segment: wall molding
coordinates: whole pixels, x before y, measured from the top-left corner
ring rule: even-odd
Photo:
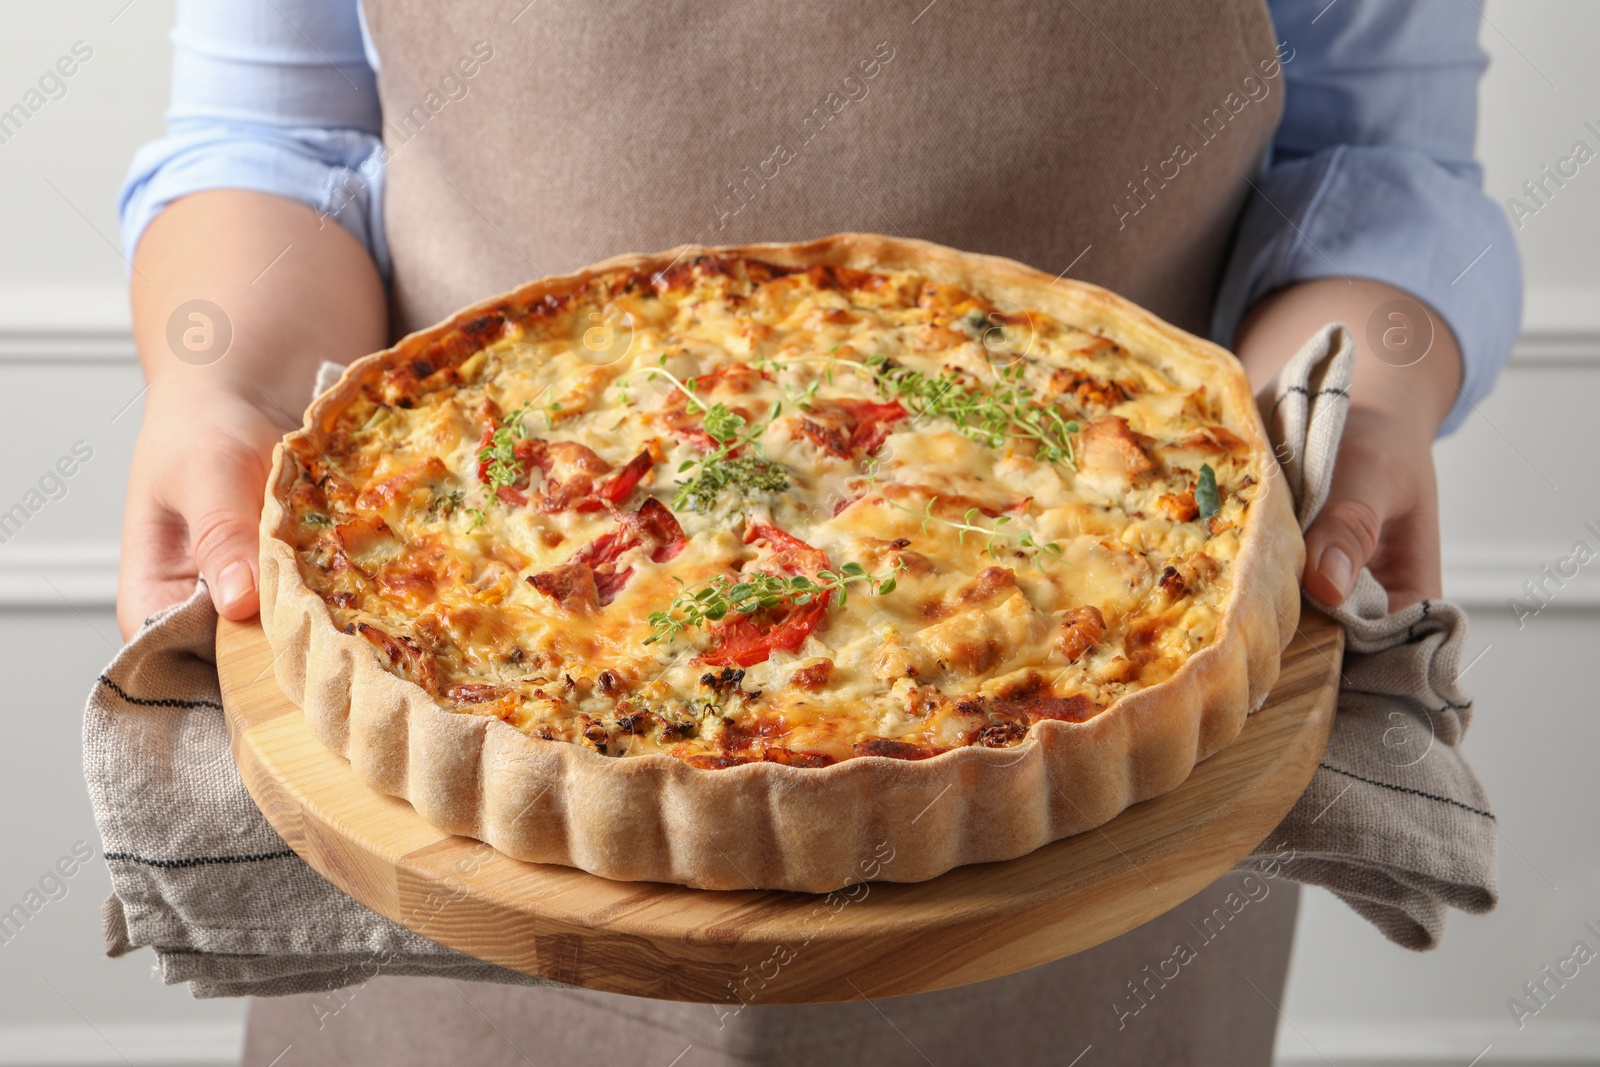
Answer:
[[[1510,1067],[1514,1065],[1577,1067],[1596,1064],[1596,1050],[1600,1048],[1600,1021],[1568,1018],[1536,1019],[1519,1032],[1506,1017],[1502,1021],[1426,1019],[1408,1023],[1365,1021],[1303,1021],[1279,1028],[1274,1067],[1467,1067]]]
[[[0,364],[123,363],[135,361],[126,286],[120,283],[69,285],[23,285],[0,282]],[[1510,367],[1573,367],[1600,368],[1600,304],[1590,292],[1549,287],[1530,290],[1526,297],[1522,332]]]
[[[1553,330],[1536,331],[1524,329],[1504,373],[1513,373],[1524,368],[1583,369],[1600,369],[1600,321],[1586,330],[1568,332]]]
[[[136,361],[126,287],[121,284],[89,284],[72,286],[0,285],[0,364],[122,364]]]
[[[0,366],[54,367],[136,363],[124,284],[118,283],[48,286],[0,283]],[[0,544],[0,609],[49,608],[107,609],[115,604],[117,545],[90,543],[63,545]],[[1523,369],[1600,370],[1600,303],[1585,291],[1544,288],[1528,292],[1523,334],[1507,374]],[[1571,546],[1453,546],[1446,544],[1445,595],[1471,608],[1505,610],[1508,599],[1520,596],[1524,581],[1538,577],[1542,567],[1562,557]],[[1600,609],[1600,583],[1586,576],[1562,589],[1552,604],[1558,609]]]
[[[1542,580],[1544,568],[1552,566],[1571,555],[1572,545],[1523,544],[1492,546],[1455,546],[1445,543],[1443,564],[1445,597],[1471,609],[1482,611],[1505,611],[1508,618],[1515,617],[1508,604],[1513,598],[1533,606],[1524,589],[1525,582]],[[1552,610],[1594,610],[1600,606],[1600,568],[1585,568],[1559,586],[1552,580],[1546,582],[1546,602]]]
[[[81,544],[37,546],[13,542],[0,545],[0,609],[49,609],[105,610],[114,607],[116,594],[119,547],[115,542],[85,542]]]

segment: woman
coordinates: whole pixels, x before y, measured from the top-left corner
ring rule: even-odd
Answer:
[[[1003,255],[1109,287],[1234,350],[1259,386],[1325,321],[1350,323],[1361,349],[1332,496],[1307,536],[1306,590],[1339,604],[1364,565],[1387,587],[1392,608],[1440,594],[1438,511],[1430,443],[1468,416],[1509,353],[1520,315],[1520,269],[1505,218],[1482,193],[1473,151],[1477,11],[1445,0],[1199,0],[1183,5],[1094,0],[1036,7],[1021,0],[733,5],[706,0],[590,5],[459,0],[444,11],[418,0],[253,0],[223,6],[180,3],[170,134],[138,155],[121,199],[139,350],[151,384],[130,482],[118,609],[125,636],[204,577],[223,616],[246,619],[257,610],[255,525],[272,444],[302,411],[319,361],[349,361],[480,297],[622,252],[875,230]],[[247,1062],[335,1062],[376,1054],[386,1061],[589,1062],[1069,1062],[1089,1046],[1098,1062],[1267,1063],[1296,903],[1292,885],[1276,883],[1235,937],[1208,944],[1196,976],[1139,996],[1135,986],[1222,884],[1100,949],[1032,971],[942,994],[825,1008],[750,1007],[737,1014],[578,991],[451,987],[423,980],[381,979],[321,1030],[314,1003],[292,998],[253,1004]],[[190,320],[232,343],[173,344]]]

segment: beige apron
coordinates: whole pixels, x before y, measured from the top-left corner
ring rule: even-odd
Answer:
[[[881,231],[1001,255],[1110,287],[1182,326],[1203,334],[1236,217],[1277,123],[1283,96],[1277,49],[1264,0],[1155,0],[808,2],[493,0],[364,0],[378,54],[387,152],[386,228],[394,260],[393,315],[399,333],[430,324],[459,307],[544,274],[564,272],[610,256],[681,245],[803,239],[843,230]],[[1296,905],[1294,886],[1277,880],[1243,895],[1233,875],[1158,920],[1080,956],[987,983],[924,996],[816,1007],[680,1005],[583,991],[467,986],[400,977],[372,982],[320,1030],[313,997],[253,1003],[245,1063],[267,1065],[291,1043],[287,1063],[641,1064],[658,1067],[722,1064],[1074,1064],[1135,1063],[1268,1064]],[[1181,942],[1195,958],[1174,963]]]

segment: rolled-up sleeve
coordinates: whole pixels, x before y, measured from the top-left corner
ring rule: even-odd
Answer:
[[[1464,360],[1461,392],[1440,433],[1452,432],[1491,389],[1517,338],[1522,308],[1521,263],[1508,218],[1482,190],[1482,171],[1474,157],[1477,84],[1488,60],[1477,43],[1479,13],[1474,5],[1451,0],[1273,0],[1270,6],[1279,38],[1294,50],[1284,64],[1285,108],[1269,164],[1246,205],[1215,310],[1212,335],[1230,346],[1240,320],[1256,301],[1286,284],[1324,277],[1362,277],[1394,285],[1428,304],[1454,333]]]
[[[382,219],[383,156],[380,111],[374,75],[364,48],[356,0],[229,0],[180,0],[173,39],[174,61],[167,134],[137,151],[120,192],[118,209],[124,248],[130,259],[147,225],[166,205],[183,196],[208,189],[231,188],[266,192],[299,202],[342,225],[364,244],[386,277],[390,266]]]

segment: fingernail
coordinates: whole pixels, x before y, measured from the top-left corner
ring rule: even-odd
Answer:
[[[1354,570],[1352,560],[1339,547],[1330,547],[1323,552],[1319,569],[1323,576],[1340,592],[1341,596],[1347,596],[1351,589]]]
[[[236,603],[252,591],[254,584],[253,576],[249,566],[244,560],[235,560],[222,569],[217,579],[217,590],[222,604],[229,605]]]

